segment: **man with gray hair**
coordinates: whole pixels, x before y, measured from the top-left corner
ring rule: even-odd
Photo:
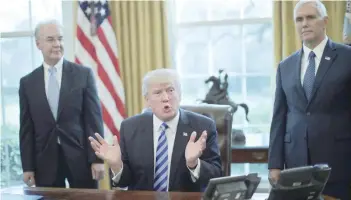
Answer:
[[[351,82],[351,47],[334,42],[326,36],[326,29],[328,21],[327,11],[323,3],[317,0],[304,0],[297,3],[294,12],[294,19],[297,32],[303,42],[303,47],[292,55],[280,62],[277,70],[275,100],[270,135],[269,158],[268,166],[270,170],[270,178],[275,181],[279,180],[280,169],[319,164],[328,164],[332,169],[328,182],[325,187],[323,193],[330,196],[344,200],[351,199],[349,192],[351,180]]]
[[[27,75],[21,78],[19,90],[20,110],[20,148],[23,172],[23,180],[28,186],[49,187],[66,187],[65,180],[67,179],[71,188],[97,188],[97,180],[103,179],[104,171],[103,161],[97,158],[88,141],[88,136],[93,136],[95,132],[103,132],[102,117],[99,99],[97,95],[93,71],[89,68],[64,60],[63,36],[61,24],[55,20],[40,22],[35,29],[36,45],[42,53],[44,59],[43,64]]]
[[[113,181],[118,187],[126,187],[130,190],[173,191],[198,192],[202,191],[206,186],[210,179],[221,176],[221,163],[217,141],[216,125],[212,119],[192,112],[183,110],[179,108],[181,97],[181,87],[177,73],[171,69],[157,69],[146,74],[143,81],[142,92],[150,110],[127,119],[122,122],[120,130],[120,143],[115,136],[113,145],[110,145],[97,134],[98,141],[90,137],[91,144],[98,157],[106,161],[114,174]]]

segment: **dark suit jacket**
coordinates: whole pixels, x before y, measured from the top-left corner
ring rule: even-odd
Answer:
[[[175,138],[173,151],[170,168],[169,187],[169,191],[175,191],[200,192],[207,184],[209,179],[221,176],[221,163],[217,141],[217,134],[215,124],[213,120],[204,116],[180,109],[180,117]],[[119,182],[116,186],[120,187],[128,187],[129,190],[153,190],[154,174],[153,125],[153,116],[152,112],[146,112],[127,119],[122,122],[120,132],[120,144],[123,164],[123,171]],[[190,172],[186,165],[185,156],[185,148],[192,132],[202,133],[206,129],[208,133],[206,150],[200,158],[201,162],[199,178],[196,182],[192,182]],[[188,133],[188,137],[183,135],[184,132]],[[202,134],[198,134],[197,139]]]
[[[20,148],[23,171],[35,171],[36,184],[51,184],[54,182],[58,165],[58,151],[57,138],[59,135],[60,140],[66,159],[68,165],[74,178],[80,180],[91,179],[91,163],[104,163],[96,157],[88,141],[88,136],[92,136],[96,132],[103,134],[102,115],[92,70],[86,67],[65,60],[63,61],[62,76],[58,112],[56,122],[53,116],[48,103],[45,90],[44,75],[44,69],[42,65],[29,74],[21,78],[19,91],[20,107]]]
[[[271,126],[269,156],[269,169],[275,168],[282,169],[320,163],[326,163],[333,168],[329,180],[332,181],[351,180],[351,86],[351,47],[335,43],[329,40],[326,45],[316,76],[311,101],[307,100],[301,83],[300,72],[302,49],[292,55],[281,62],[278,67],[277,73],[276,90],[273,117]],[[310,158],[310,163],[308,163],[308,151]]]

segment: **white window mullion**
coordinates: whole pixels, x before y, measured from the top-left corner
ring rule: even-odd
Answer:
[[[243,25],[240,25],[240,31],[241,45],[242,49],[241,54],[242,66],[241,64],[242,70],[242,75],[240,76],[242,85],[242,90],[243,102],[246,102],[247,98],[247,90],[246,77],[247,79],[246,72],[246,60],[245,49],[244,34]],[[243,122],[245,128],[247,124],[245,117],[245,115],[242,120],[245,121]]]
[[[207,32],[207,36],[208,40],[207,42],[208,60],[208,70],[207,68],[208,74],[209,76],[213,74],[214,70],[213,55],[213,45],[211,28],[212,26],[207,25],[206,27],[205,25]],[[206,0],[202,2],[205,3],[206,3],[207,12],[206,13],[206,17],[207,21],[211,21],[212,19],[212,14],[211,3],[208,1]]]
[[[244,25],[249,22],[248,21],[245,23],[244,13],[244,9],[242,7],[240,10],[240,23],[241,21],[240,28],[240,33],[242,52],[241,50],[242,70],[242,77],[241,75],[242,88],[243,102],[246,102],[247,98],[247,90],[246,77],[247,79],[246,72],[246,60],[245,49],[244,30]],[[246,119],[244,114],[242,121],[243,119],[243,128],[247,128],[247,124]]]
[[[214,47],[213,49],[213,43],[214,45],[212,38],[211,29],[209,26],[208,31],[208,37],[209,39],[207,44],[208,50],[208,64],[209,62],[208,74],[210,75],[214,74],[214,66],[213,51]]]
[[[246,18],[242,19],[234,19],[226,20],[228,19],[218,20],[199,21],[193,22],[183,22],[177,23],[177,27],[189,27],[214,26],[233,25],[252,24],[257,24],[270,23],[272,20],[272,18]]]
[[[25,37],[29,37],[33,36],[33,32],[31,31],[19,31],[17,32],[2,32],[0,38],[12,38]]]
[[[181,71],[182,61],[181,56],[183,52],[181,51],[183,50],[179,49],[179,43],[178,45],[179,40],[178,35],[178,29],[176,28],[174,28],[175,32],[174,30],[174,38],[173,38],[175,41],[173,45],[172,45],[173,47],[173,51],[170,51],[175,53],[176,60],[175,58],[173,65],[174,63],[174,67],[176,67],[176,69],[180,77],[183,77],[182,70]],[[173,57],[172,55],[171,57]]]
[[[206,21],[212,21],[212,10],[210,0],[204,0],[203,3],[206,3],[207,12],[206,15]]]
[[[168,37],[170,53],[173,56],[170,56],[171,62],[171,67],[176,69],[178,72],[179,73],[177,61],[180,60],[178,56],[177,58],[178,53],[177,48],[178,41],[177,38],[178,32],[178,28],[176,25],[179,20],[178,18],[179,16],[177,13],[178,11],[175,4],[174,0],[170,0],[166,5],[167,10],[166,15],[169,24],[167,28],[168,28]]]
[[[35,63],[36,65],[36,60],[34,51],[36,50],[34,45],[35,43],[35,35],[33,34],[34,32],[33,24],[32,7],[32,1],[29,1],[29,25],[30,29],[32,32],[31,42],[31,46],[32,52],[31,50],[32,63],[33,69],[36,68]]]

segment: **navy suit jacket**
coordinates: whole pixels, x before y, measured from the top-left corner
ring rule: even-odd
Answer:
[[[221,165],[220,154],[217,142],[217,133],[215,124],[213,120],[207,117],[191,112],[180,109],[180,118],[178,124],[174,143],[174,147],[171,160],[170,170],[169,191],[199,192],[206,186],[210,179],[221,176]],[[120,130],[120,143],[123,165],[123,171],[120,179],[117,185],[119,187],[128,187],[129,190],[153,190],[154,177],[153,124],[153,112],[144,112],[144,113],[134,116],[123,121]],[[192,132],[202,133],[206,129],[208,134],[206,148],[200,158],[201,162],[199,178],[196,182],[192,182],[190,172],[186,165],[185,156],[185,148],[190,138]],[[182,135],[185,132],[189,134],[186,136]],[[200,137],[199,133],[196,140]]]
[[[57,119],[55,120],[50,109],[45,91],[44,72],[43,66],[38,67],[34,71],[23,77],[20,81],[19,95],[20,105],[20,146],[23,172],[31,171],[35,171],[35,178],[37,186],[44,185],[51,185],[55,181],[58,167],[58,151],[57,138],[59,135],[62,148],[69,168],[74,179],[83,181],[86,180],[92,180],[91,169],[91,163],[103,163],[103,161],[97,158],[89,142],[88,137],[93,136],[95,132],[103,134],[103,127],[100,103],[97,94],[95,82],[92,69],[65,60],[63,61],[62,76]]]
[[[351,66],[351,47],[333,42],[328,39],[315,79],[312,97],[310,101],[307,100],[301,82],[300,73],[302,53],[302,49],[292,55],[281,62],[278,67],[276,79],[276,89],[273,116],[270,135],[269,158],[269,169],[282,169],[321,163],[325,163],[332,167],[332,171],[330,176],[329,181],[351,180]]]

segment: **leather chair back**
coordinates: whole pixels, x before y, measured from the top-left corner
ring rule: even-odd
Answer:
[[[232,132],[232,128],[233,116],[231,111],[232,107],[228,105],[206,104],[196,104],[194,105],[182,105],[181,107],[182,109],[192,111],[206,116],[211,118],[215,121],[218,137],[218,145],[220,149],[222,166],[223,176],[230,176],[231,170],[230,172],[231,166],[231,150]]]

